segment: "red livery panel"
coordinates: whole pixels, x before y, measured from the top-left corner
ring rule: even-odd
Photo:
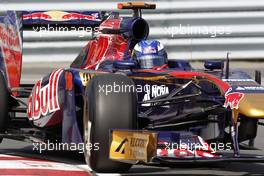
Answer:
[[[8,22],[8,18],[6,17],[5,21],[7,22],[5,23],[0,23],[0,51],[2,51],[3,61],[4,67],[6,74],[8,85],[10,88],[19,87],[20,83],[21,74],[22,58],[22,50],[20,42],[20,35],[18,30],[14,23],[12,24]]]

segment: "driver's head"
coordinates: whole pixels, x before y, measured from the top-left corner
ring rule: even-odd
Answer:
[[[136,44],[133,50],[132,54],[132,58],[137,61],[141,69],[148,69],[159,66],[163,66],[163,65],[167,64],[168,59],[167,58],[167,53],[164,48],[164,47],[159,41],[153,40],[143,40]]]

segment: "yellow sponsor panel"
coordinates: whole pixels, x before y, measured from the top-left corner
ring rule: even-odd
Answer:
[[[147,132],[143,131],[131,131],[114,130],[111,134],[112,139],[110,149],[110,159],[120,160],[137,161],[141,161],[148,162],[152,157],[156,155],[156,151],[157,139],[156,133]]]
[[[79,71],[79,75],[81,79],[83,86],[87,86],[89,81],[91,80],[94,75],[95,77],[95,74],[80,72]]]

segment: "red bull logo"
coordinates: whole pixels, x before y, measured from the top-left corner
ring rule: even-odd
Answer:
[[[244,95],[244,93],[238,92],[231,92],[232,88],[230,88],[225,94],[225,102],[223,106],[223,107],[228,108],[228,106],[232,109],[237,109],[239,108],[239,104],[242,99],[243,99]]]
[[[69,13],[70,12],[60,11],[47,11],[45,12],[36,12],[29,14],[27,14],[23,15],[23,20],[34,19],[32,20],[38,19],[50,21],[63,21],[76,20],[80,20],[82,19],[87,20],[91,20],[100,21],[98,14],[99,13],[93,13],[89,15],[90,14],[85,14],[73,12]]]
[[[157,49],[153,47],[149,46],[150,47],[146,47],[143,52],[145,54],[149,54],[158,52],[157,51]]]
[[[70,14],[66,14],[62,16],[62,19],[65,20],[78,20],[82,19],[89,20],[98,20],[97,17],[98,19],[98,14],[96,13],[89,15],[82,14],[78,13],[68,13]]]
[[[37,120],[42,116],[40,115],[44,116],[50,113],[60,110],[59,102],[58,97],[58,85],[59,79],[63,71],[63,69],[58,69],[58,70],[50,74],[49,83],[43,87],[41,87],[41,80],[38,81],[35,86],[28,100],[28,108],[27,112],[28,114],[29,120]]]
[[[4,25],[0,24],[0,46],[3,46],[12,50],[19,51],[20,51],[20,44],[19,37],[14,30],[15,29],[13,29],[9,27],[7,28],[6,29]]]

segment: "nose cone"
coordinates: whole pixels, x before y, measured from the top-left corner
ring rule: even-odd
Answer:
[[[240,101],[239,106],[239,112],[244,115],[253,118],[263,118],[264,120],[264,94],[257,93],[253,94],[246,94],[246,92],[242,100]]]

